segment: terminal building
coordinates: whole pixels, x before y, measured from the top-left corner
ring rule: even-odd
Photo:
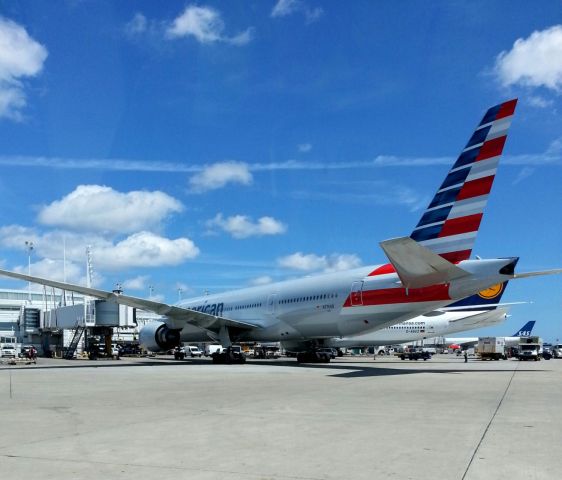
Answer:
[[[34,345],[40,354],[51,356],[73,355],[75,351],[82,352],[86,347],[88,338],[103,338],[106,345],[115,342],[133,344],[137,342],[139,329],[145,324],[160,319],[159,315],[110,302],[85,297],[68,292],[64,294],[59,291],[49,293],[46,289],[42,292],[23,290],[0,289],[0,344],[10,343],[22,345]]]

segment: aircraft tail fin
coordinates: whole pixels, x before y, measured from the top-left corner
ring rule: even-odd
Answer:
[[[457,263],[470,257],[500,158],[515,109],[517,98],[492,107],[488,110],[422,216],[412,233],[411,238],[451,262]]]
[[[443,310],[460,310],[464,311],[479,310],[493,310],[504,304],[500,304],[500,301],[507,287],[508,281],[494,285],[478,293],[454,303],[444,308]]]
[[[404,287],[409,288],[420,288],[436,284],[448,283],[452,280],[470,275],[468,272],[450,262],[441,256],[422,246],[409,237],[402,237],[394,239],[387,240],[380,243],[381,247],[384,251],[397,273]]]
[[[527,337],[531,336],[532,331],[536,322],[534,321],[528,321],[519,331],[515,332],[514,337]]]

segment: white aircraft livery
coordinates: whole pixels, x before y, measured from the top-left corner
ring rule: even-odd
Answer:
[[[509,337],[503,337],[507,347],[516,346],[519,344],[521,337],[530,337],[536,321],[528,321],[522,328]],[[449,347],[455,345],[465,349],[474,346],[478,343],[479,339],[478,337],[446,337],[444,340],[444,344]]]
[[[165,317],[163,321],[145,326],[140,333],[140,342],[151,351],[167,350],[178,345],[182,335],[200,335],[208,341],[215,339],[227,348],[235,341],[291,341],[296,348],[308,351],[315,346],[319,339],[356,335],[384,328],[441,308],[493,286],[515,278],[562,272],[558,270],[515,274],[518,257],[469,260],[514,112],[517,99],[489,108],[444,180],[410,236],[387,240],[380,244],[390,263],[364,267],[183,300],[173,305],[126,295],[119,291],[111,292],[8,271],[0,270],[1,275],[67,290],[137,308],[153,311]]]

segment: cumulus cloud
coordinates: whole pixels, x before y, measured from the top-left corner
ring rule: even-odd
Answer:
[[[107,186],[93,185],[80,185],[72,192],[61,199],[42,207],[38,216],[39,222],[46,225],[90,231],[128,233],[157,226],[169,215],[183,210],[182,204],[177,200],[163,192],[132,191],[127,193],[118,192]]]
[[[233,183],[245,185],[250,185],[253,181],[253,177],[247,164],[240,162],[221,162],[206,166],[199,172],[192,176],[189,180],[189,190],[193,193],[201,193],[222,188],[228,184]]]
[[[85,284],[85,274],[84,269],[74,262],[67,261],[65,265],[63,265],[63,261],[59,259],[55,259],[43,258],[31,264],[31,275],[55,280],[59,281],[63,281],[65,272],[66,270],[66,281],[69,283]],[[28,265],[22,266],[24,265],[13,268],[17,272],[27,274],[28,272]]]
[[[83,264],[86,258],[85,253],[87,245],[91,247],[92,257],[95,269],[117,271],[137,267],[155,267],[177,265],[193,258],[199,254],[199,250],[192,240],[186,238],[170,239],[148,232],[142,232],[134,234],[118,242],[114,242],[100,235],[94,234],[53,231],[41,234],[34,229],[17,225],[8,225],[0,228],[0,246],[25,252],[25,241],[32,241],[34,245],[34,257],[62,261],[63,255],[63,244],[66,244],[66,257],[68,261]]]
[[[191,36],[199,42],[203,44],[210,44],[220,42],[240,46],[247,44],[252,40],[253,34],[253,29],[249,28],[233,36],[224,35],[225,26],[220,12],[212,7],[206,6],[189,5],[185,9],[167,28],[166,32],[167,38],[178,38]]]
[[[249,217],[242,215],[236,215],[225,218],[220,212],[213,219],[206,221],[206,226],[210,229],[218,228],[230,234],[235,238],[240,239],[247,238],[253,236],[276,235],[281,234],[286,232],[287,228],[283,223],[277,220],[272,217],[266,216],[260,218],[255,222]]]
[[[278,265],[284,268],[303,271],[318,271],[331,272],[345,270],[361,266],[362,262],[355,254],[334,254],[321,256],[314,254],[304,254],[300,251],[295,253],[281,258],[277,260]]]
[[[319,7],[313,8],[309,7],[306,3],[301,0],[278,0],[271,12],[271,17],[283,17],[298,13],[303,14],[308,24],[319,19],[323,13],[323,9]]]
[[[132,235],[114,245],[94,250],[93,254],[96,265],[105,270],[122,270],[127,268],[144,267],[176,266],[199,255],[199,251],[194,242],[187,238],[169,239],[150,232],[143,231]]]
[[[313,146],[309,143],[302,143],[304,144],[299,144],[297,147],[299,152],[302,153],[306,153],[311,151],[312,147]]]
[[[29,36],[24,27],[8,19],[0,17],[0,116],[14,120],[23,120],[22,110],[26,105],[26,97],[22,78],[35,76],[41,72],[45,60],[48,54],[46,48]]]
[[[495,70],[498,79],[503,86],[519,85],[526,87],[544,87],[560,93],[562,86],[562,25],[556,25],[541,31],[535,31],[527,38],[520,38],[515,41],[511,50],[501,52],[496,59]]]

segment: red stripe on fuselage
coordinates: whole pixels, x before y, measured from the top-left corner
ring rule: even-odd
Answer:
[[[445,222],[440,233],[439,232],[439,237],[445,237],[474,231],[478,230],[483,214],[479,212],[478,214],[470,215],[462,217],[450,219]]]
[[[408,289],[408,291],[404,288],[394,288],[362,291],[362,306],[368,306],[392,304],[405,303],[413,303],[435,301],[451,300],[448,291],[449,285],[434,285],[429,287]],[[348,297],[342,307],[351,307],[351,296]]]
[[[457,196],[456,201],[462,200],[479,196],[488,194],[490,192],[494,179],[494,175],[485,177],[470,181],[466,182],[461,189]]]
[[[484,142],[475,160],[476,162],[480,161],[497,156],[501,155],[504,146],[506,141],[507,136],[506,135]]]

